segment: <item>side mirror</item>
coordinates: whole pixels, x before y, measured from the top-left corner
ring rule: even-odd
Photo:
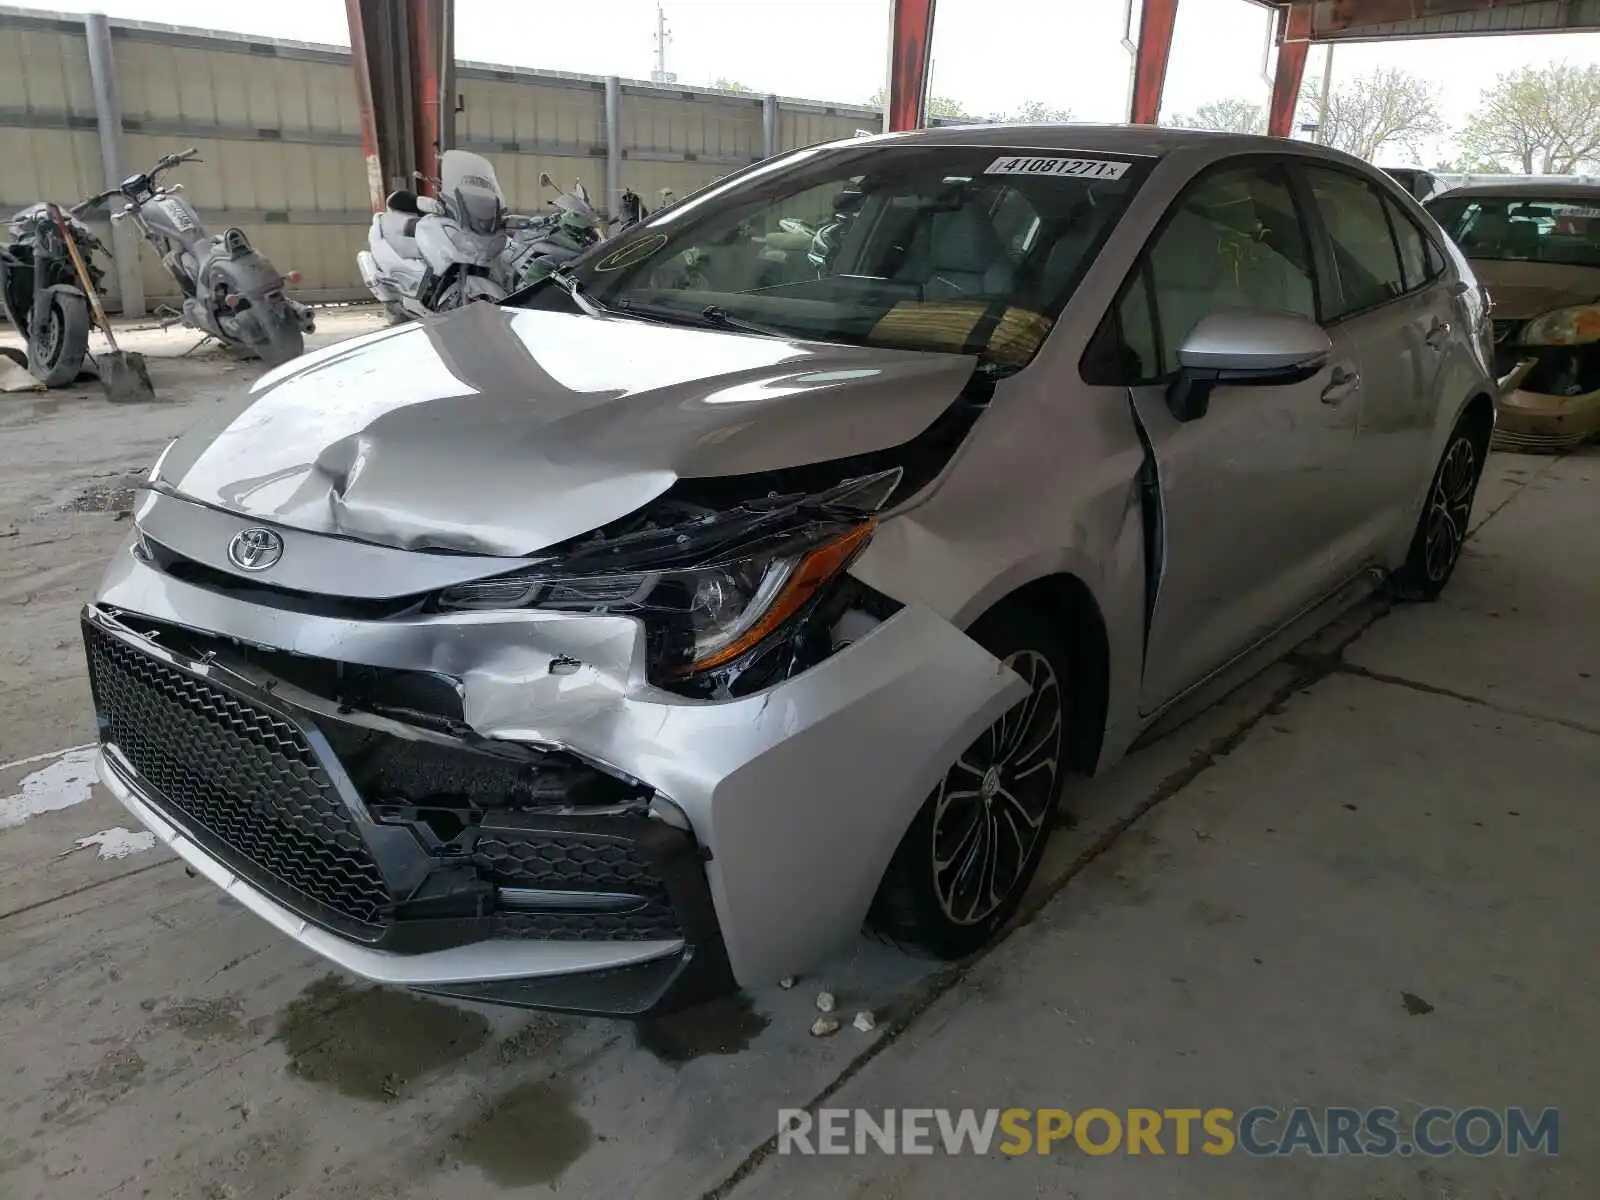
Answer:
[[[1177,351],[1179,372],[1168,395],[1168,406],[1179,421],[1198,419],[1208,411],[1211,391],[1217,386],[1284,386],[1308,380],[1323,369],[1333,350],[1326,332],[1311,319],[1290,313],[1236,310],[1211,313],[1194,326]]]
[[[556,186],[551,176],[546,172],[541,172],[539,181],[541,187],[559,190]]]

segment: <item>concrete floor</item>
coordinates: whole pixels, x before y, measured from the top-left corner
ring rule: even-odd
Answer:
[[[1600,456],[1492,459],[1467,556],[1442,603],[1392,611],[1366,605],[1203,715],[1072,796],[1078,820],[1052,840],[1033,918],[978,964],[941,973],[867,942],[816,977],[654,1025],[634,1026],[443,1004],[339,978],[155,850],[111,832],[132,823],[84,777],[85,755],[54,753],[91,739],[75,611],[125,529],[125,486],[202,405],[257,373],[217,358],[153,362],[162,405],[112,409],[93,393],[0,397],[0,763],[0,919],[0,1195],[7,1197],[483,1197],[496,1195],[835,1197],[1041,1196],[1458,1200],[1591,1196],[1600,1156],[1580,1120],[1600,1104],[1596,857],[1600,842]],[[1282,1160],[1081,1155],[969,1158],[792,1158],[772,1152],[779,1107],[832,1106],[1143,1108],[1320,1105],[1562,1108],[1561,1158]],[[829,1039],[808,1036],[821,986],[838,993],[846,1027]],[[376,325],[369,313],[326,318],[326,339]],[[172,335],[143,335],[152,356],[188,344]],[[877,1030],[860,1034],[847,1019],[863,1007],[878,1013]]]

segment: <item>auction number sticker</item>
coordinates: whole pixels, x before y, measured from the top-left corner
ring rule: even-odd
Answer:
[[[1041,157],[1008,155],[996,159],[986,168],[985,175],[1019,175],[1073,177],[1116,180],[1122,178],[1131,165],[1128,161],[1058,157]]]

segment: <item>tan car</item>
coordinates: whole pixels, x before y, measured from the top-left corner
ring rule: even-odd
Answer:
[[[1495,447],[1523,451],[1555,451],[1579,445],[1600,434],[1600,185],[1530,181],[1459,187],[1432,199],[1426,207],[1466,255],[1492,300],[1497,374],[1501,380]]]

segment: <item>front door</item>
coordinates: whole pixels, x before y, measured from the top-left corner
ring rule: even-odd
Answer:
[[[1200,176],[1175,203],[1120,301],[1120,320],[1129,343],[1148,342],[1139,355],[1152,361],[1151,381],[1129,391],[1155,463],[1160,506],[1155,538],[1158,571],[1149,622],[1141,710],[1151,713],[1225,665],[1345,581],[1349,567],[1332,553],[1347,532],[1350,506],[1342,497],[1349,488],[1361,387],[1359,365],[1351,353],[1337,353],[1315,377],[1293,385],[1216,387],[1206,414],[1188,422],[1175,420],[1166,403],[1179,346],[1200,318],[1223,308],[1317,316],[1317,290],[1309,237],[1282,164],[1255,158],[1246,165],[1225,165]]]

